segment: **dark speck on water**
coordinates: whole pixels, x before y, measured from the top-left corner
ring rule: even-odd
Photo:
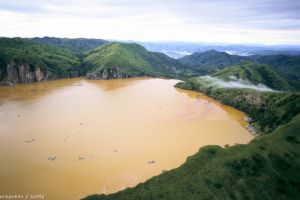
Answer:
[[[54,157],[48,157],[48,160],[51,161],[55,161],[56,159],[55,155]]]
[[[30,139],[32,140],[27,140],[24,142],[29,143],[36,141],[34,140],[36,139]]]

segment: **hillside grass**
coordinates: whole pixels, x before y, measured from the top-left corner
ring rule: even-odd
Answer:
[[[300,88],[300,56],[291,56],[279,54],[277,55],[273,55],[261,56],[257,55],[252,57],[257,61],[257,62],[267,64],[283,75],[288,79],[289,83],[297,89],[299,90]]]
[[[291,90],[292,88],[286,79],[267,65],[250,62],[243,62],[243,63],[236,65],[231,66],[224,69],[212,75],[215,77],[217,77],[227,81],[230,81],[232,76],[237,77],[235,78],[245,80],[253,84],[263,84],[270,87],[271,88],[277,90]]]
[[[78,57],[74,53],[67,49],[57,47],[43,44],[39,44],[19,38],[10,39],[6,38],[0,38],[0,67],[1,71],[5,71],[5,67],[9,64],[13,62],[17,64],[29,64],[32,68],[36,67],[40,67],[42,71],[47,71],[51,72],[53,79],[58,78],[67,77],[73,73],[75,73],[79,70],[80,64]]]
[[[177,60],[169,57],[164,54],[160,53],[152,52],[147,51],[143,46],[137,44],[131,43],[110,42],[103,45],[86,53],[84,56],[85,57],[83,61],[84,65],[88,70],[90,72],[94,72],[108,68],[117,67],[124,73],[128,74],[131,76],[147,76],[170,77],[178,77],[183,75],[181,73],[184,68]]]
[[[43,44],[53,45],[54,46],[68,49],[77,54],[82,54],[85,52],[98,47],[102,45],[103,44],[107,43],[107,41],[100,39],[95,39],[77,38],[73,39],[65,38],[45,37],[41,38],[34,37],[36,38],[29,38],[28,40],[38,43]]]
[[[145,49],[139,45],[113,42],[113,43],[104,44],[104,45],[89,52],[85,56],[84,61],[86,65],[90,65],[90,71],[102,70],[102,69],[114,67],[121,67],[122,72],[126,72],[131,75],[142,75],[142,73],[150,73],[151,69],[149,64],[143,58],[147,53],[146,49]]]

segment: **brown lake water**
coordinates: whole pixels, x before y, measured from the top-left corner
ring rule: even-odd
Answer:
[[[200,93],[178,89],[173,87],[177,80],[169,80],[149,78],[141,78],[121,80],[97,81],[91,81],[79,78],[18,85],[11,87],[0,87],[0,194],[13,194],[18,195],[43,194],[48,200],[66,200],[79,199],[87,195],[97,193],[111,193],[133,186],[167,170],[178,167],[185,162],[187,157],[196,153],[201,146],[213,144],[222,145],[248,142],[254,137],[244,128],[248,123],[244,120],[245,114],[231,107],[225,106],[210,98]]]

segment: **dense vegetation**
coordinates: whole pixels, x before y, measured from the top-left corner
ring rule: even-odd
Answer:
[[[85,39],[67,39],[43,37],[43,38],[33,38],[29,39],[17,38],[0,38],[0,80],[4,80],[8,75],[4,84],[11,84],[21,82],[33,81],[35,80],[25,78],[31,76],[30,73],[34,73],[34,68],[38,67],[44,72],[52,75],[43,80],[79,76],[83,76],[97,72],[102,71],[101,78],[122,78],[122,76],[103,77],[109,72],[103,72],[104,69],[115,70],[109,73],[119,73],[127,75],[124,77],[147,76],[170,77],[183,77],[189,70],[183,66],[180,62],[161,53],[151,52],[147,51],[143,46],[136,44],[131,44],[115,42],[107,42],[103,40]],[[19,67],[22,65],[29,65],[31,69],[27,76],[24,70]],[[14,62],[16,69],[9,72],[8,66]],[[18,76],[23,77],[22,81],[19,80]],[[14,80],[14,75],[17,79]]]
[[[47,44],[59,47],[66,48],[78,54],[81,54],[85,52],[93,49],[107,42],[107,41],[100,39],[93,39],[79,38],[73,39],[65,38],[45,37],[41,38],[34,38],[28,39],[37,43],[46,44]]]
[[[213,50],[208,50],[210,51],[202,52],[203,53],[197,52],[179,59],[179,61],[183,64],[188,65],[195,73],[202,74],[208,74],[213,73],[230,65],[237,64],[238,64],[245,61],[252,61],[252,59],[244,56],[230,55],[224,52],[220,52]]]
[[[252,62],[245,62],[241,64],[228,67],[214,74],[213,76],[220,78],[227,81],[232,79],[233,78],[240,79],[249,83],[257,85],[258,84],[263,84],[270,87],[270,88],[278,90],[288,90],[292,88],[289,84],[287,80],[267,65],[254,63]]]
[[[39,67],[43,71],[47,71],[51,72],[53,79],[57,78],[68,77],[74,75],[76,75],[80,65],[78,57],[72,52],[70,50],[56,47],[51,45],[39,44],[24,39],[18,38],[8,39],[10,38],[0,38],[0,68],[1,76],[5,76],[6,66],[13,62],[18,64],[22,64],[24,63],[29,64],[32,68]]]
[[[282,74],[289,80],[290,84],[294,86],[295,88],[300,89],[300,56],[291,56],[285,55],[279,54],[281,55],[275,55],[261,56],[257,55],[252,57],[258,61],[256,62],[267,64],[269,65]]]
[[[230,55],[224,52],[220,52],[213,50],[201,53],[193,53],[192,55],[186,56],[180,59],[174,59],[162,53],[150,52],[143,47],[137,44],[130,44],[114,42],[109,42],[99,39],[86,39],[82,38],[74,39],[47,37],[42,38],[0,38],[1,55],[1,76],[5,75],[3,67],[13,60],[17,62],[33,66],[38,65],[44,70],[50,71],[54,78],[58,78],[83,75],[104,69],[108,69],[116,67],[129,76],[150,76],[169,77],[182,79],[195,76],[215,73],[234,64],[240,64],[246,61],[264,63],[268,64],[280,73],[283,74],[288,81],[294,88],[299,89],[300,85],[299,62],[299,57],[286,56],[282,55],[245,57],[245,56]],[[282,87],[284,80],[272,85],[274,89],[278,84]]]
[[[284,76],[288,80],[289,84],[295,89],[300,89],[300,56],[294,56],[278,54],[274,55],[255,55],[250,57],[234,55],[230,55],[224,52],[220,52],[213,50],[203,52],[197,52],[187,56],[182,57],[179,61],[192,71],[191,76],[203,75],[208,74],[213,74],[219,71],[232,65],[240,64],[246,61],[249,62],[254,62],[268,65]]]
[[[183,69],[182,65],[176,60],[165,55],[161,53],[149,52],[142,46],[134,43],[128,44],[129,43],[110,42],[112,43],[107,43],[101,46],[86,53],[84,60],[84,65],[89,71],[94,72],[108,68],[117,67],[122,71],[120,72],[128,74],[131,76],[155,76],[174,77],[182,71]]]

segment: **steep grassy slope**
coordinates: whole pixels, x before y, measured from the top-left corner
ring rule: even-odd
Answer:
[[[141,46],[133,44],[118,43],[114,42],[115,43],[110,43],[106,44],[87,53],[84,61],[85,65],[89,65],[90,70],[93,71],[102,70],[108,68],[117,67],[121,68],[122,71],[134,76],[143,75],[151,72],[151,68],[148,62],[143,58],[147,55],[147,51]]]
[[[225,149],[218,146],[207,146],[200,149],[198,153],[188,158],[184,164],[178,168],[164,173],[136,186],[111,195],[91,195],[84,200],[135,200],[139,199],[148,200],[152,199],[175,200],[230,199],[236,199],[240,200],[249,199],[275,200],[284,199],[300,199],[300,114],[294,113],[290,122],[279,127],[272,133],[255,139],[246,145],[235,145]],[[291,96],[296,95],[297,99],[294,103],[300,108],[299,94],[290,94]],[[233,93],[229,93],[228,98],[231,94],[231,99],[234,99]],[[270,106],[265,111],[270,112]],[[281,110],[285,114],[289,111]],[[287,102],[281,101],[281,105]],[[218,91],[222,93],[229,91]],[[272,108],[276,107],[274,103]]]
[[[107,42],[107,41],[100,39],[93,39],[79,38],[73,39],[65,38],[45,37],[41,38],[30,38],[31,41],[42,44],[47,44],[59,47],[66,48],[76,53],[78,53],[80,54],[86,51],[91,50]]]
[[[202,53],[197,52],[179,59],[179,61],[183,64],[190,66],[193,70],[199,74],[207,74],[215,72],[226,67],[230,65],[237,64],[238,64],[244,61],[252,61],[252,59],[248,57],[234,55],[230,55],[224,52],[219,52],[214,50],[210,50]]]
[[[213,76],[216,77],[220,78],[226,81],[234,80],[239,79],[242,81],[248,82],[255,85],[259,84],[263,84],[270,87],[270,88],[278,90],[287,90],[291,89],[291,87],[286,79],[279,74],[268,66],[267,65],[252,63],[254,62],[245,62],[241,64],[228,67],[214,74]]]
[[[0,81],[2,84],[6,84],[24,82],[31,82],[35,81],[40,78],[44,80],[48,79],[52,79],[75,76],[78,76],[79,67],[80,63],[78,58],[69,50],[48,45],[37,44],[33,42],[19,38],[0,38]]]
[[[254,58],[257,62],[267,64],[269,65],[282,74],[286,76],[290,83],[292,85],[298,89],[300,89],[300,56],[296,56],[278,55],[270,55],[268,56],[255,56]]]
[[[127,43],[112,42],[103,45],[85,54],[84,66],[92,73],[88,74],[88,78],[97,79],[103,79],[118,78],[140,76],[157,76],[174,77],[178,74],[181,69],[183,69],[181,64],[177,61],[161,53],[157,53],[149,52],[142,46],[134,43],[129,44]]]

